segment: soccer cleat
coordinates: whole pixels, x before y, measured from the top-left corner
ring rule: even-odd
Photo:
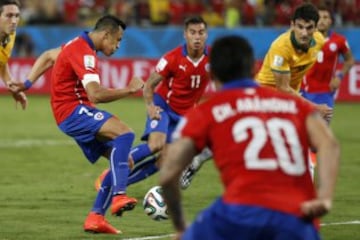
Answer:
[[[105,177],[110,170],[109,169],[105,169],[99,176],[95,181],[94,184],[94,188],[95,186],[96,191],[99,191],[101,187],[101,185]]]
[[[137,200],[134,198],[128,197],[128,196],[124,194],[119,194],[121,195],[117,195],[113,196],[112,202],[111,211],[113,215],[121,216],[124,211],[129,211],[133,209],[136,205],[137,204]]]
[[[121,234],[122,232],[114,227],[109,223],[106,220],[103,215],[98,214],[94,212],[90,212],[85,221],[83,227],[85,232],[94,233],[116,234]]]
[[[191,182],[192,181],[195,174],[200,167],[200,165],[197,169],[193,164],[190,164],[182,173],[182,174],[180,178],[180,186],[182,189],[186,189],[190,186]]]

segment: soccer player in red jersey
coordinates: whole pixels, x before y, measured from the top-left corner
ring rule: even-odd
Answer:
[[[347,74],[354,63],[354,59],[348,43],[345,37],[331,30],[332,23],[332,19],[330,10],[324,6],[320,6],[318,9],[319,16],[319,20],[317,24],[318,29],[326,39],[326,41],[320,52],[318,53],[317,60],[310,70],[306,74],[303,80],[302,89],[302,95],[307,99],[318,104],[326,104],[333,109],[334,105],[334,95],[337,89],[339,88],[342,78]],[[336,67],[340,56],[342,56],[344,60],[342,69],[340,71],[336,71]]]
[[[195,16],[185,20],[185,27],[184,32],[185,44],[179,46],[163,55],[158,62],[154,71],[145,83],[143,92],[148,115],[144,133],[141,139],[147,142],[132,148],[131,155],[135,163],[135,167],[129,176],[128,185],[142,180],[158,171],[158,158],[157,153],[160,153],[167,143],[171,142],[171,136],[180,118],[197,104],[209,82],[209,67],[208,60],[209,48],[205,44],[207,37],[207,24],[201,17]],[[205,160],[211,157],[208,151],[204,149],[204,153],[197,157]]]
[[[53,66],[51,81],[51,105],[56,122],[61,130],[66,134],[74,138],[86,157],[91,163],[95,163],[101,156],[108,158],[110,163],[110,170],[108,176],[103,182],[92,209],[84,223],[84,230],[88,232],[116,234],[121,232],[106,221],[104,215],[110,204],[112,214],[121,216],[124,211],[131,210],[135,207],[137,200],[126,195],[127,180],[131,165],[129,161],[129,154],[134,138],[134,134],[130,128],[116,117],[108,112],[96,108],[95,104],[100,103],[112,102],[135,93],[143,87],[143,81],[138,78],[133,78],[125,89],[109,89],[101,86],[100,81],[97,54],[98,50],[106,56],[110,56],[118,49],[126,27],[125,23],[113,16],[107,15],[98,20],[93,31],[83,33],[60,48],[51,49],[43,53],[36,61],[25,83],[14,83],[9,87],[15,92],[29,89],[36,80],[48,69]]]
[[[345,37],[331,30],[332,22],[331,11],[325,6],[318,7],[319,19],[317,27],[324,37],[326,41],[320,52],[318,53],[316,62],[307,72],[303,79],[301,93],[303,97],[317,104],[325,104],[334,109],[334,96],[337,90],[340,86],[341,81],[346,74],[347,74],[354,63],[354,59],[348,43]],[[316,153],[310,150],[310,155],[311,165],[312,172],[316,165]],[[337,63],[338,65],[339,56],[343,57],[344,60],[342,69],[340,71],[336,71]],[[328,118],[327,121],[330,122],[331,118]]]
[[[300,98],[268,87],[260,86],[253,80],[254,59],[252,47],[244,38],[237,36],[228,36],[215,41],[210,56],[212,78],[219,92],[184,116],[174,133],[175,141],[169,145],[165,151],[159,179],[172,221],[177,233],[175,239],[192,239],[263,240],[288,239],[315,240],[320,239],[316,226],[317,218],[326,214],[331,208],[339,162],[339,145],[324,120],[314,106]],[[202,148],[209,146],[213,153],[214,160],[224,186],[224,193],[208,208],[202,212],[191,226],[187,228],[181,204],[180,190],[178,181],[182,171]],[[311,179],[308,167],[307,150],[311,146],[319,151],[319,182],[317,192]]]

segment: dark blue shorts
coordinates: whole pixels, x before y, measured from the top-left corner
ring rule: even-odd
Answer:
[[[334,106],[334,98],[335,92],[319,93],[309,93],[305,91],[302,90],[301,93],[302,96],[306,99],[314,103],[319,104],[325,104],[330,107],[333,108]]]
[[[91,163],[95,163],[101,155],[102,156],[111,146],[111,142],[102,142],[96,139],[96,135],[99,130],[104,123],[113,116],[113,115],[105,111],[101,110],[85,105],[79,105],[68,118],[65,119],[58,127],[66,134],[70,136],[75,139],[75,140],[82,150],[86,157]]]
[[[222,200],[218,199],[213,205],[199,214],[196,219],[185,232],[182,238],[184,240],[197,240],[201,239],[212,240],[320,240],[320,237],[312,222],[305,221],[295,216],[277,211],[259,207],[242,205],[232,205],[224,204]]]
[[[162,108],[163,110],[160,114],[162,119],[158,120],[151,119],[147,115],[147,119],[144,132],[140,140],[147,141],[150,134],[150,133],[155,132],[161,132],[167,135],[167,140],[166,138],[167,143],[171,143],[171,136],[175,129],[178,123],[181,118],[181,116],[173,111],[169,106],[158,94],[154,94],[154,104]]]

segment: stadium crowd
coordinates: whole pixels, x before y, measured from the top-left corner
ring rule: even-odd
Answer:
[[[190,15],[202,15],[211,27],[224,27],[231,28],[243,26],[281,26],[288,25],[295,6],[302,2],[311,2],[316,5],[325,3],[332,9],[334,22],[335,27],[356,26],[360,26],[360,0],[314,0],[310,1],[296,0],[56,0],[52,1],[32,0],[21,0],[22,6],[22,25],[41,25],[58,24],[82,26],[92,26],[98,17],[106,13],[110,13],[116,15],[125,21],[129,25],[134,25],[143,27],[169,25],[182,25],[184,19]]]

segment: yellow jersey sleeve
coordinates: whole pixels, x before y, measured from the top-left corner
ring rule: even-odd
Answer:
[[[6,65],[11,55],[13,47],[14,47],[15,41],[16,33],[9,35],[9,41],[5,46],[1,46],[0,44],[0,65]]]
[[[290,73],[291,69],[291,52],[289,48],[290,38],[289,31],[280,35],[277,39],[273,41],[264,59],[262,66],[256,76],[256,80],[262,85],[266,85],[275,87],[276,85],[275,78],[273,72],[274,71],[286,73]]]

